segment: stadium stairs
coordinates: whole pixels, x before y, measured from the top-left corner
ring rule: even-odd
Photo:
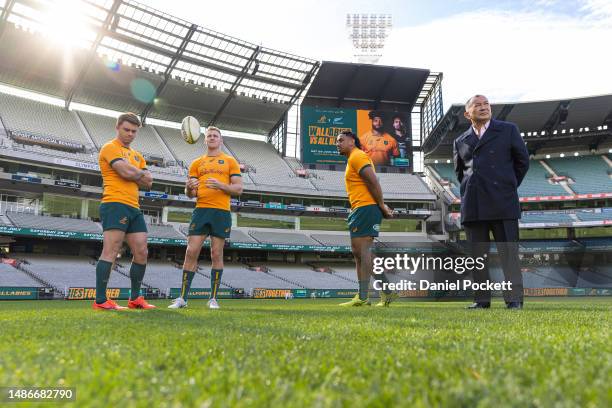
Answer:
[[[277,274],[273,273],[270,269],[271,268],[266,268],[266,271],[258,272],[260,273],[265,273],[279,280],[296,286],[300,288],[307,289],[306,287],[299,283],[295,281],[286,278]],[[257,266],[246,263],[244,263],[245,266],[250,269],[254,268]]]
[[[357,283],[359,282],[355,280],[347,277],[339,273],[335,273],[334,269],[330,267],[326,266],[324,266],[329,268],[330,272],[327,272],[333,276],[348,282],[353,283]],[[321,267],[315,264],[311,263],[306,263],[307,266],[311,267],[313,271],[317,271],[316,270]],[[318,272],[321,273],[327,273],[325,272]]]
[[[307,287],[300,283],[296,281],[289,279],[286,278],[277,274],[276,274],[270,270],[264,273],[266,273],[278,279],[293,285],[297,286],[301,288],[307,289]]]
[[[26,263],[23,259],[19,264],[14,267],[24,273],[37,282],[41,284],[42,287],[50,287],[54,289],[54,298],[64,298],[66,294],[63,289],[61,289],[58,287],[43,279],[39,276],[27,268],[23,266]]]
[[[116,261],[113,271],[114,271],[122,275],[131,281],[129,271],[127,272],[125,271],[125,267],[124,265],[117,262]],[[143,279],[141,283],[142,286],[149,289],[154,288],[150,285]],[[146,272],[145,275],[146,277]]]
[[[358,284],[358,281],[347,277],[341,274],[337,273],[334,273],[332,270],[332,275],[336,277],[344,280],[349,282]]]
[[[556,286],[565,287],[569,286],[568,282],[562,279],[560,279],[560,276],[554,276],[548,275],[542,271],[536,268],[533,272],[531,272],[534,276],[538,276],[542,278],[544,282],[542,286]]]

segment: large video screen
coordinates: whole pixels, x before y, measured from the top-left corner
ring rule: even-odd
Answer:
[[[338,134],[345,130],[350,130],[359,137],[363,150],[369,155],[376,166],[384,166],[413,167],[411,127],[409,113],[372,110],[357,110],[353,109],[301,106],[302,147],[302,162],[310,164],[339,164],[346,163],[346,158],[338,154],[335,143]]]

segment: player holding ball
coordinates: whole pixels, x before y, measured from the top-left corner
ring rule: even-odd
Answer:
[[[193,212],[188,232],[188,241],[183,268],[181,291],[180,297],[176,298],[169,308],[174,309],[187,307],[187,298],[192,281],[196,271],[198,258],[205,239],[210,235],[212,264],[211,273],[211,294],[207,306],[212,309],[220,308],[216,298],[223,270],[223,251],[225,239],[229,238],[231,229],[230,196],[237,196],[241,194],[243,189],[241,174],[238,162],[233,157],[226,154],[221,150],[222,142],[221,130],[211,126],[206,129],[205,140],[208,150],[206,154],[194,160],[190,165],[188,179],[186,183],[186,194],[191,198],[197,198],[196,207]],[[199,124],[197,124],[198,134],[194,137],[185,136],[185,125],[183,131],[186,141],[192,140],[194,144],[199,135]]]

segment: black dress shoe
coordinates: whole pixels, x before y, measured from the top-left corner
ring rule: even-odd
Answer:
[[[506,305],[507,309],[522,309],[523,307],[523,302],[507,302]]]
[[[474,303],[467,307],[467,309],[486,309],[490,308],[490,302],[474,302]]]

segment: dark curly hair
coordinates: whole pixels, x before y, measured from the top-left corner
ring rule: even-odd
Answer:
[[[340,135],[351,137],[354,139],[356,147],[361,149],[361,144],[359,139],[352,131],[348,130],[345,130],[341,132]]]

